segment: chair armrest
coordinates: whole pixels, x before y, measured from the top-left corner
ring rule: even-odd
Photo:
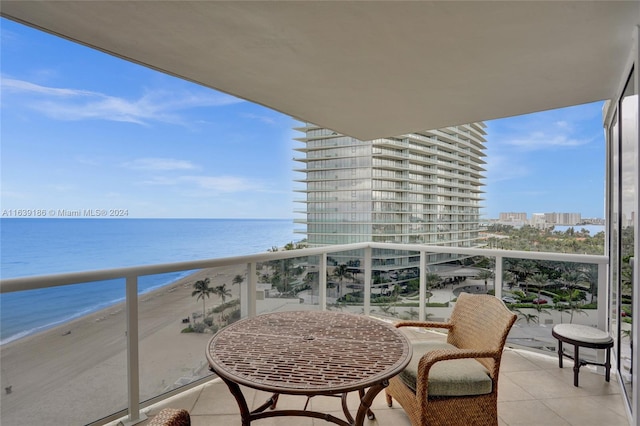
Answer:
[[[500,357],[500,353],[495,350],[459,349],[435,349],[424,354],[419,361],[417,374],[416,387],[416,394],[418,398],[426,398],[428,393],[427,387],[429,371],[434,364],[441,361],[461,359],[490,358],[496,359]],[[494,379],[492,371],[489,372],[491,378]]]
[[[438,328],[453,329],[453,323],[438,322],[422,321],[401,321],[395,324],[395,328],[406,327],[412,327],[433,328]]]

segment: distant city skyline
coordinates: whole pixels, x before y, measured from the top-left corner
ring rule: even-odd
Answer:
[[[264,107],[136,65],[1,18],[2,77],[2,210],[82,210],[124,210],[127,217],[220,218],[295,218],[297,206],[294,202],[301,175],[293,171],[297,132],[292,129],[300,124],[290,117]],[[545,212],[554,211],[580,212],[583,217],[604,217],[604,138],[601,120],[602,101],[590,104],[497,120],[485,120],[488,135],[483,208],[480,213],[483,218],[497,217],[501,211]]]
[[[506,211],[502,212],[499,212],[497,218],[499,218],[504,215],[516,215],[520,214],[525,215],[527,219],[531,219],[534,215],[555,214],[575,214],[580,215],[582,219],[603,219],[605,216],[598,216],[588,217],[583,215],[579,212],[569,211],[571,212],[549,211],[544,212],[540,211],[531,212],[517,211]],[[494,219],[493,217],[489,219]]]

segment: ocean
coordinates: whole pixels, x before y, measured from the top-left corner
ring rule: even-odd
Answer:
[[[280,247],[290,242],[300,240],[302,236],[294,233],[293,219],[59,219],[11,218],[0,220],[0,274],[3,279],[26,276],[85,271],[245,255],[265,252],[274,246]],[[87,285],[74,285],[4,294],[0,295],[0,345],[55,326],[117,303],[124,300],[125,280],[111,280]],[[139,292],[144,293],[171,283],[189,274],[185,272],[140,277]]]

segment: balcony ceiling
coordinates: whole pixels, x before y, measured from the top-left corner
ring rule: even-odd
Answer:
[[[299,119],[311,122],[363,140],[527,113],[607,99],[615,95],[633,44],[633,26],[640,24],[640,1],[617,1],[403,2],[351,2],[113,1],[2,1],[1,15],[122,58],[263,105]]]

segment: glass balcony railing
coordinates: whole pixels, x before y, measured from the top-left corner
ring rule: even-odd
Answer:
[[[53,424],[105,424],[125,416],[133,423],[140,418],[141,409],[209,380],[211,376],[204,356],[206,343],[217,330],[240,318],[284,310],[339,310],[389,319],[447,320],[460,292],[489,293],[501,298],[520,316],[507,343],[536,350],[552,350],[551,324],[570,321],[604,328],[606,318],[605,303],[597,304],[597,296],[606,294],[606,266],[609,258],[602,256],[376,243],[358,243],[338,246],[270,252],[247,256],[77,273],[0,280],[1,297],[46,298],[47,291],[61,286],[72,291],[79,286],[112,285],[114,299],[123,301],[50,329],[2,345],[2,422],[10,425]],[[183,272],[183,278],[149,293],[138,294],[138,283],[149,275]],[[460,259],[455,262],[443,262],[452,258]]]

